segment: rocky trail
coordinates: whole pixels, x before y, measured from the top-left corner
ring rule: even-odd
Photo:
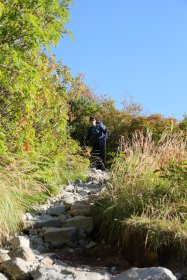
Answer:
[[[73,185],[69,184],[65,190],[63,188],[59,195],[50,200],[44,205],[35,208],[32,213],[26,213],[23,218],[23,232],[13,238],[7,248],[0,248],[0,280],[12,279],[59,280],[103,280],[162,279],[168,280],[185,279],[185,273],[173,273],[169,270],[162,267],[140,268],[136,268],[127,260],[103,241],[101,243],[97,243],[94,238],[94,222],[91,213],[93,202],[93,198],[105,189],[104,183],[109,177],[108,173],[93,169],[90,173],[89,181],[86,183],[79,182]]]

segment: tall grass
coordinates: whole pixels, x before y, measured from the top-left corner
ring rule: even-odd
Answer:
[[[181,136],[163,135],[159,142],[155,143],[152,139],[151,133],[147,133],[146,137],[143,133],[135,133],[131,141],[125,138],[121,138],[118,155],[113,165],[111,179],[106,190],[100,197],[95,205],[95,214],[97,218],[101,223],[100,234],[105,236],[108,241],[113,243],[116,247],[124,249],[134,242],[138,242],[146,251],[153,250],[155,253],[161,251],[164,247],[168,247],[181,256],[187,257],[187,156],[187,144],[185,139]]]
[[[20,157],[14,157],[10,156],[5,158],[1,158],[0,171],[0,226],[0,237],[1,241],[4,237],[7,237],[15,232],[19,227],[20,218],[23,213],[25,208],[30,206],[30,202],[27,202],[26,197],[32,197],[38,193],[45,191],[45,186],[38,181],[34,180],[33,176],[36,176],[36,172],[34,171],[36,168],[27,158],[23,159]]]
[[[22,154],[10,154],[0,158],[0,243],[21,228],[21,217],[24,212],[30,210],[33,205],[43,203],[51,196],[57,193],[62,186],[69,180],[83,179],[86,176],[82,174],[88,165],[87,160],[77,155],[68,155],[68,162],[63,158],[61,159],[45,157],[41,155],[33,153],[24,153]]]

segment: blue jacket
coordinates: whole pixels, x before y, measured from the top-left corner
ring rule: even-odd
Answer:
[[[103,144],[107,139],[107,130],[103,123],[101,122],[97,122],[96,126],[93,126],[89,128],[87,133],[86,140],[90,140],[92,144],[92,145]]]

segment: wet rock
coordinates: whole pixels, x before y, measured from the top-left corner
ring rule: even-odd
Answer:
[[[20,258],[28,262],[31,262],[35,260],[35,256],[31,248],[27,247],[20,247],[22,248],[18,248],[9,252],[9,256],[12,258]]]
[[[68,219],[63,226],[72,227],[70,226],[77,227],[84,232],[86,232],[88,234],[92,232],[94,226],[93,223],[93,218],[91,217],[79,216],[75,216],[75,217]]]
[[[115,277],[113,278],[116,280],[148,280],[146,279],[155,280],[177,280],[177,279],[170,270],[167,269],[162,267],[151,267],[149,268],[132,268],[128,270],[121,273]]]
[[[28,263],[25,261],[19,258],[17,258],[9,260],[0,266],[0,269],[4,272],[10,276],[14,279],[23,279],[25,280],[29,278],[29,274]]]
[[[11,249],[17,249],[21,247],[27,248],[30,247],[30,241],[28,237],[29,236],[18,236],[14,237],[11,241],[11,244],[10,245]]]
[[[77,240],[78,232],[78,228],[76,227],[68,227],[66,228],[46,228],[43,236],[44,240],[44,242],[51,243],[55,246],[53,247],[61,247],[68,242],[74,241]]]

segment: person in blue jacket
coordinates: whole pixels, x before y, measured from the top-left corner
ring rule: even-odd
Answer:
[[[106,146],[107,134],[107,130],[105,126],[102,122],[98,121],[97,120],[95,116],[91,116],[90,118],[90,122],[91,126],[88,128],[87,135],[85,139],[87,141],[89,141],[89,143],[92,148],[92,161],[96,164],[96,168],[98,169],[105,170]]]

